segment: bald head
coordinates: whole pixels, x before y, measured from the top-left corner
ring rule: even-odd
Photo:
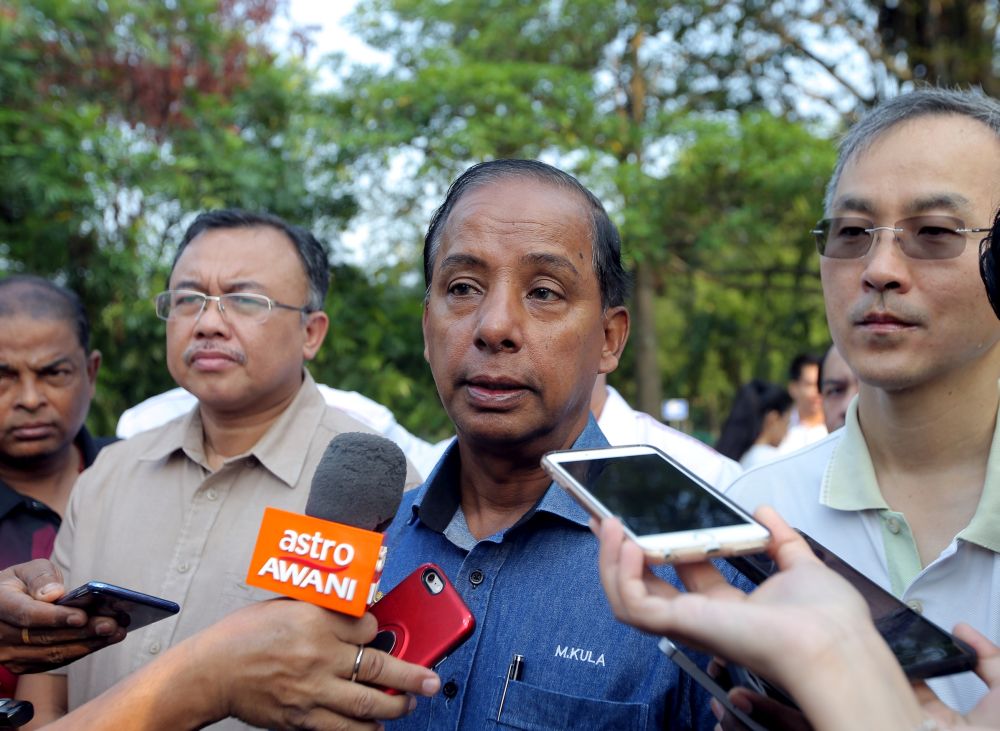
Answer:
[[[89,351],[89,342],[90,328],[88,319],[79,297],[70,290],[37,276],[25,275],[17,275],[0,279],[0,319],[18,316],[42,320],[54,320],[66,322],[76,334],[79,343],[85,352]]]

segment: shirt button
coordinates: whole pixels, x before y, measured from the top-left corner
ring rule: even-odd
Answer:
[[[906,602],[911,609],[921,615],[923,611],[923,606],[921,601],[917,600],[911,600]]]
[[[451,699],[455,697],[458,693],[458,689],[457,685],[454,681],[448,680],[444,685],[442,689],[443,694],[446,698]]]
[[[209,501],[215,501],[217,498],[217,493],[214,489],[210,489],[206,491],[206,496]]]
[[[190,567],[188,563],[185,562],[180,564],[177,568],[177,569],[179,573],[186,573],[189,569]]]
[[[895,535],[899,534],[901,530],[901,525],[899,520],[895,517],[891,517],[887,519],[887,527],[890,532]]]
[[[477,569],[471,572],[469,577],[470,583],[474,586],[479,586],[483,582],[485,577],[484,573],[481,570]]]
[[[161,650],[161,646],[159,642],[154,642],[149,648],[149,653],[155,655]]]

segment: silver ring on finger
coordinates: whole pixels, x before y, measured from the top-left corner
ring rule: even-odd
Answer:
[[[364,645],[358,645],[358,652],[354,664],[350,680],[350,682],[355,682],[357,678],[362,662],[364,649],[366,649]]]

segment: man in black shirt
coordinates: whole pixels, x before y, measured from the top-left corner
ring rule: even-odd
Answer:
[[[49,555],[69,496],[78,474],[92,463],[99,449],[112,440],[92,438],[83,425],[94,392],[101,353],[89,350],[89,324],[80,300],[74,293],[44,279],[30,276],[13,276],[0,280],[0,568]],[[0,669],[0,695],[11,694],[15,677]]]

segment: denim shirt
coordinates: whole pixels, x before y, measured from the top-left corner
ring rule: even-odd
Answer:
[[[615,729],[621,731],[655,729],[713,729],[707,694],[657,649],[657,639],[616,621],[611,612],[599,580],[597,567],[598,541],[589,531],[587,513],[553,482],[538,504],[513,526],[477,542],[468,535],[459,508],[459,451],[453,443],[423,486],[404,495],[402,506],[386,534],[390,553],[380,586],[387,592],[418,566],[431,561],[443,569],[476,617],[475,634],[437,667],[443,688],[434,698],[421,698],[411,715],[387,724],[389,729]],[[577,449],[607,446],[607,441],[592,418],[573,446]],[[515,652],[525,657],[521,679],[509,683],[498,720],[509,665]],[[444,534],[455,537],[464,531],[470,551],[458,546]],[[672,569],[656,570],[667,581],[679,583]]]

